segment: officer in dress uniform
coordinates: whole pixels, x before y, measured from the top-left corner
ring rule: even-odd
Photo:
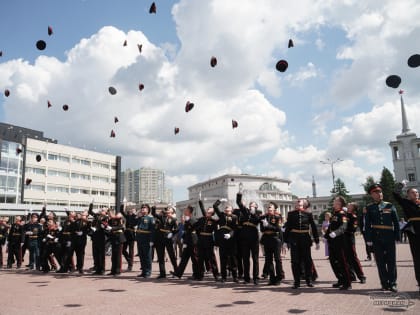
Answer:
[[[44,273],[48,273],[50,270],[49,262],[49,258],[54,255],[60,263],[61,259],[61,255],[59,239],[59,232],[56,223],[52,220],[47,221],[47,228],[45,228],[42,234],[42,240],[44,247],[43,254],[41,258],[42,269]]]
[[[142,204],[140,211],[140,215],[137,219],[136,239],[137,243],[137,249],[140,257],[141,273],[138,277],[148,278],[151,276],[152,268],[152,255],[153,241],[155,225],[155,221],[154,217],[150,213],[150,206],[147,204]]]
[[[402,198],[401,196],[402,190],[405,185],[400,183],[396,185],[396,189],[393,194],[395,199],[401,206],[404,212],[405,217],[408,222],[404,229],[406,231],[409,241],[410,248],[413,259],[416,279],[420,290],[420,206],[419,193],[416,188],[409,188],[407,191],[407,198]]]
[[[201,199],[201,192],[200,197],[199,204],[202,215],[197,221],[195,228],[197,232],[198,236],[198,254],[199,276],[199,280],[203,279],[204,275],[204,263],[211,267],[210,268],[216,281],[220,280],[219,279],[219,274],[217,264],[215,259],[214,250],[214,233],[216,232],[218,225],[218,220],[214,216],[214,207],[209,207],[206,212],[203,203]]]
[[[176,217],[174,217],[174,211],[173,207],[169,206],[163,211],[161,213],[157,214],[154,207],[152,207],[152,214],[155,218],[155,229],[154,244],[158,258],[160,274],[158,277],[158,279],[166,278],[165,257],[165,247],[167,252],[174,270],[177,268],[177,263],[174,250],[173,241],[173,237],[178,231],[178,225]]]
[[[265,260],[265,264],[269,270],[268,270],[270,278],[269,279],[269,285],[278,285],[283,278],[284,274],[282,263],[280,255],[280,248],[282,241],[282,236],[281,225],[282,221],[280,216],[275,215],[275,209],[277,209],[277,205],[274,203],[269,203],[266,215],[261,216],[261,230],[262,234],[261,242],[264,246]],[[273,259],[275,264],[275,268],[274,269]]]
[[[137,220],[136,209],[134,208],[127,211],[124,205],[121,205],[120,211],[125,219],[125,228],[124,232],[126,240],[123,246],[123,255],[126,260],[128,264],[127,271],[132,271],[133,264],[134,260],[134,245],[136,237],[135,229],[137,224]]]
[[[319,238],[317,229],[311,212],[305,211],[304,203],[304,199],[298,199],[295,204],[295,210],[289,212],[284,228],[284,240],[289,246],[291,253],[291,262],[294,281],[293,289],[297,289],[300,287],[301,271],[301,265],[304,264],[304,276],[308,287],[313,287],[312,280],[312,265],[311,250],[312,242],[310,232],[312,232],[312,235],[316,244],[316,249],[319,250]]]
[[[347,217],[343,208],[346,204],[345,198],[339,196],[334,199],[333,206],[333,210],[334,210],[330,219],[330,224],[324,237],[328,240],[329,252],[329,259],[333,272],[339,281],[332,286],[341,290],[346,290],[351,289],[351,278],[349,265],[345,253],[345,232],[347,229]]]
[[[29,261],[29,269],[35,269],[40,270],[40,241],[41,241],[40,237],[42,233],[42,225],[38,221],[38,214],[34,213],[31,216],[30,222],[26,225],[25,230],[25,234],[28,239],[28,244],[30,256]]]
[[[89,231],[89,226],[87,218],[87,213],[77,214],[77,218],[73,224],[72,244],[72,248],[76,255],[76,267],[80,275],[84,273],[83,268],[84,265],[85,251],[87,240],[87,235]],[[73,251],[71,255],[73,257]]]
[[[357,203],[349,203],[348,206],[346,215],[347,217],[347,229],[345,233],[345,243],[346,241],[345,251],[352,274],[355,273],[361,283],[366,283],[366,278],[363,271],[362,267],[358,258],[355,246],[355,238],[354,234],[356,230],[358,225],[358,221],[356,213],[357,213]]]
[[[9,227],[6,223],[4,219],[5,218],[0,217],[0,268],[3,268],[3,246],[5,243],[8,236],[8,233]]]
[[[171,273],[174,277],[181,278],[183,275],[188,262],[191,257],[193,274],[192,276],[193,280],[199,280],[199,270],[197,252],[197,244],[198,240],[197,235],[195,230],[195,226],[197,221],[193,216],[194,208],[189,204],[184,210],[182,220],[181,222],[184,224],[184,233],[182,239],[183,245],[183,249],[180,263],[176,269]]]
[[[106,210],[102,210],[97,213],[93,212],[93,203],[91,203],[89,207],[89,213],[93,218],[90,228],[91,232],[92,246],[92,253],[94,261],[94,275],[104,275],[105,271],[105,225],[107,224],[108,218]]]
[[[219,246],[220,266],[221,272],[222,282],[225,282],[227,277],[227,267],[229,266],[232,274],[233,282],[238,282],[237,273],[236,250],[235,231],[236,233],[238,222],[238,217],[233,214],[232,206],[227,205],[223,213],[218,209],[222,201],[225,202],[228,200],[224,199],[220,199],[222,200],[217,200],[213,206],[215,212],[219,219],[219,228],[215,234],[216,245]]]
[[[366,239],[368,246],[372,244],[382,289],[397,292],[396,279],[397,279],[396,258],[396,246],[395,242],[399,240],[400,235],[399,226],[399,219],[395,207],[391,203],[383,201],[382,185],[378,184],[374,184],[369,187],[368,192],[371,196],[374,202],[366,207],[367,211],[366,218]]]
[[[21,248],[24,242],[25,238],[24,223],[22,220],[21,216],[16,216],[15,221],[12,225],[9,232],[8,239],[8,253],[7,268],[11,268],[14,260],[17,262],[17,269],[21,268],[22,260],[22,253]]]
[[[239,223],[242,227],[240,235],[241,241],[241,249],[243,257],[244,281],[245,284],[250,283],[250,256],[252,257],[253,267],[253,281],[256,286],[258,284],[259,262],[259,241],[258,226],[260,222],[260,213],[258,210],[258,205],[254,202],[250,202],[249,209],[245,207],[242,201],[242,193],[240,190],[237,195],[237,204],[240,210],[241,214],[239,218]]]
[[[124,225],[122,219],[122,213],[116,213],[115,215],[111,216],[105,229],[109,233],[109,237],[112,248],[111,261],[112,261],[110,274],[109,272],[108,275],[116,276],[121,274],[122,260],[122,251],[123,243],[126,241],[124,233]]]

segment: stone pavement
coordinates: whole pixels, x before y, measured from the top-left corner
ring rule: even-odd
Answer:
[[[63,275],[52,273],[45,275],[38,272],[23,270],[0,270],[1,295],[0,315],[13,314],[35,315],[40,314],[162,314],[231,314],[235,312],[243,314],[354,314],[380,314],[389,313],[420,314],[420,301],[408,244],[397,244],[398,284],[399,292],[396,296],[378,291],[380,286],[375,263],[362,261],[367,280],[367,284],[353,283],[353,290],[343,292],[331,287],[335,280],[328,261],[324,258],[323,245],[319,251],[313,250],[313,256],[319,275],[315,288],[306,288],[303,281],[300,290],[291,290],[292,281],[289,252],[283,261],[286,278],[279,287],[266,286],[266,281],[262,279],[259,286],[227,283],[223,284],[214,282],[211,275],[207,275],[204,281],[198,282],[187,279],[191,274],[191,266],[187,268],[186,277],[179,279],[156,280],[158,269],[157,263],[153,263],[153,278],[145,280],[136,277],[139,271],[125,272],[119,277],[82,275],[75,274]],[[357,248],[360,258],[365,259],[363,240],[357,237]],[[90,268],[92,260],[89,249],[85,266]],[[107,267],[110,267],[110,258],[107,256]],[[261,257],[260,270],[264,264]],[[167,271],[172,269],[167,262]],[[135,268],[140,268],[137,261]],[[390,303],[396,305],[391,308]]]

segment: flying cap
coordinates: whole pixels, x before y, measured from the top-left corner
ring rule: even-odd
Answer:
[[[27,178],[25,182],[26,185],[30,185],[32,183],[32,179],[28,178]]]
[[[289,39],[288,46],[288,48],[290,48],[294,47],[294,44],[292,39]]]
[[[64,111],[68,111],[69,107],[70,106],[66,104],[65,103],[62,107]]]
[[[42,158],[40,154],[39,154],[37,155],[36,156],[36,161],[39,162],[43,159]]]
[[[114,130],[111,130],[110,136],[111,138],[115,138],[116,134],[115,134]]]
[[[232,128],[234,129],[238,127],[238,122],[236,120],[232,120]]]
[[[180,129],[177,127],[174,128],[174,133],[175,135],[179,133]]]
[[[142,54],[142,44],[137,44],[137,46],[140,54],[141,52]]]
[[[119,122],[118,118],[115,116],[114,119],[114,123],[115,123]]]
[[[123,44],[124,47],[127,46],[127,40],[125,40]]]
[[[401,78],[397,75],[391,75],[386,78],[386,85],[389,87],[394,88],[398,88],[401,82]]]
[[[409,67],[416,68],[414,67],[419,67],[420,65],[420,56],[419,54],[415,54],[411,56],[410,56],[407,62]]]
[[[111,95],[115,95],[117,92],[117,91],[114,87],[110,86],[108,89],[108,90]]]
[[[50,101],[48,99],[47,104],[48,108],[52,107],[52,105]]]
[[[46,48],[46,42],[42,40],[38,40],[36,43],[36,45],[37,49],[42,51],[43,50]]]
[[[280,72],[285,72],[287,70],[288,66],[288,62],[285,60],[279,60],[276,65],[276,69]]]
[[[48,34],[50,37],[53,33],[53,30],[51,26],[48,26]]]
[[[4,94],[7,98],[8,96],[9,98],[10,92],[7,88],[4,92]]]
[[[22,153],[22,149],[18,147],[16,149],[16,153],[17,155],[21,153]]]
[[[141,92],[144,88],[144,84],[140,83],[139,85],[139,89]]]
[[[157,10],[155,2],[153,2],[150,7],[149,12],[151,15],[152,13],[156,14],[156,8]]]
[[[217,64],[217,58],[213,56],[212,55],[210,62],[211,67],[215,67]]]
[[[187,112],[187,113],[193,109],[194,105],[194,103],[189,102],[188,100],[185,107],[185,112]]]

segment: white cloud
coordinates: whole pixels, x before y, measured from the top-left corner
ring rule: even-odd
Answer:
[[[298,71],[296,73],[290,74],[286,76],[286,80],[289,81],[292,86],[300,85],[304,82],[310,79],[317,77],[319,71],[312,62],[310,62],[304,67],[300,67]]]

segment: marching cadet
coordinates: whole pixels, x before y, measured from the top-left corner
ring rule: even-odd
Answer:
[[[334,199],[333,206],[333,212],[330,220],[330,224],[324,237],[328,240],[329,250],[329,260],[334,273],[338,280],[339,281],[332,286],[341,290],[346,290],[351,289],[351,278],[348,261],[345,255],[345,232],[347,229],[347,216],[343,209],[346,205],[345,198],[338,196]]]
[[[311,231],[316,245],[316,249],[319,250],[319,238],[317,229],[311,212],[305,211],[304,203],[304,199],[298,199],[295,204],[295,210],[289,212],[284,228],[285,229],[284,236],[284,241],[289,245],[291,253],[291,262],[294,281],[293,289],[297,289],[300,287],[301,271],[301,265],[304,264],[304,276],[308,287],[313,287],[312,278],[312,263],[311,252],[312,240],[310,234]]]
[[[260,216],[261,224],[261,231],[263,235],[260,242],[264,245],[265,261],[265,265],[267,266],[269,275],[269,285],[278,285],[284,277],[284,273],[281,260],[280,253],[280,247],[282,240],[281,221],[281,217],[275,214],[275,209],[277,209],[277,205],[273,202],[269,203],[266,215]],[[275,266],[274,268],[273,260],[274,260]]]
[[[258,210],[258,205],[254,202],[250,202],[249,209],[245,207],[242,201],[242,192],[240,191],[237,195],[237,204],[240,210],[241,214],[239,218],[239,223],[242,227],[240,235],[241,241],[241,249],[243,257],[244,283],[250,283],[250,253],[252,257],[253,267],[253,281],[256,286],[258,284],[259,262],[259,241],[258,226],[260,222],[260,213]]]
[[[153,240],[155,225],[155,221],[154,217],[150,213],[150,206],[147,204],[142,204],[140,211],[140,216],[137,220],[137,226],[136,235],[137,247],[140,259],[141,270],[142,272],[137,277],[149,278],[151,276],[152,268],[152,254]]]
[[[368,188],[368,192],[371,196],[374,202],[366,207],[367,211],[366,218],[366,240],[368,245],[372,246],[383,291],[389,290],[397,293],[396,278],[397,280],[396,257],[396,246],[395,242],[399,240],[400,235],[399,226],[399,221],[395,206],[388,202],[383,201],[382,185],[378,184],[373,184]]]
[[[195,229],[196,220],[193,216],[194,208],[189,204],[184,210],[182,220],[181,222],[184,224],[184,232],[182,240],[183,244],[183,249],[180,263],[176,269],[171,274],[175,277],[181,278],[183,275],[188,262],[191,258],[193,274],[192,277],[195,280],[199,279],[199,270],[197,254],[197,235]]]
[[[41,266],[40,265],[40,237],[42,233],[42,225],[38,221],[38,214],[32,212],[30,222],[26,225],[25,230],[25,234],[28,238],[28,243],[30,256],[29,261],[29,269],[33,269],[40,270]]]
[[[42,267],[42,272],[47,273],[50,271],[49,260],[52,255],[56,257],[59,262],[61,261],[61,256],[59,240],[59,232],[56,223],[52,220],[47,221],[47,228],[43,232],[43,237],[42,241],[44,245],[43,255],[42,255],[41,259]]]
[[[104,275],[105,271],[105,225],[107,224],[108,218],[106,210],[102,210],[97,213],[93,212],[93,203],[91,203],[89,207],[89,213],[93,218],[93,220],[90,227],[91,231],[92,247],[92,253],[94,261],[94,275]]]
[[[24,223],[22,220],[21,216],[16,216],[15,221],[12,225],[9,232],[8,239],[8,255],[7,268],[12,268],[13,261],[16,260],[17,264],[17,269],[21,268],[22,260],[22,253],[21,248],[23,244],[25,239],[24,228]]]
[[[177,268],[177,263],[175,255],[173,241],[173,237],[178,231],[178,225],[177,220],[174,216],[174,211],[173,207],[169,206],[165,210],[158,214],[156,212],[155,207],[152,207],[152,214],[155,219],[155,225],[154,244],[158,258],[160,275],[157,278],[159,279],[166,278],[165,257],[165,247],[167,252],[174,270]]]
[[[345,233],[345,240],[346,244],[345,249],[346,256],[348,260],[349,266],[353,274],[353,271],[359,279],[362,284],[366,283],[366,278],[364,275],[362,267],[358,258],[355,246],[355,238],[354,234],[357,228],[358,222],[356,213],[357,213],[357,203],[349,203],[347,209],[347,229]]]
[[[124,227],[122,220],[122,213],[117,213],[111,216],[105,229],[109,234],[110,242],[112,247],[112,251],[111,260],[112,261],[111,270],[108,274],[115,276],[120,275],[121,271],[122,264],[122,251],[123,243],[125,242]]]
[[[227,276],[227,266],[229,265],[232,274],[233,282],[238,282],[237,273],[236,250],[235,232],[237,229],[238,221],[238,217],[233,214],[232,206],[227,205],[223,213],[219,210],[219,206],[223,200],[224,203],[228,200],[222,198],[221,200],[217,200],[213,206],[215,212],[219,219],[219,229],[215,232],[216,245],[219,246],[220,265],[221,273],[221,281],[225,283]]]
[[[124,257],[128,264],[127,271],[132,271],[133,264],[134,260],[134,245],[136,237],[135,228],[136,227],[138,218],[137,217],[135,208],[129,209],[131,210],[126,211],[125,204],[121,206],[120,211],[125,219],[125,226],[124,233],[126,240],[123,246],[123,250],[122,252]]]
[[[9,227],[5,221],[6,220],[2,217],[0,217],[0,268],[3,268],[3,245],[5,245],[6,240],[8,236],[8,233]]]
[[[214,217],[214,207],[209,207],[206,212],[203,203],[201,199],[201,192],[200,197],[199,204],[202,215],[197,221],[195,228],[197,232],[198,238],[198,254],[199,276],[199,280],[202,280],[204,276],[204,263],[211,267],[210,268],[216,281],[220,280],[219,279],[219,274],[217,264],[215,259],[214,250],[214,234],[217,230],[218,222]]]
[[[80,275],[84,273],[83,269],[84,263],[85,254],[85,250],[87,242],[87,236],[89,229],[87,217],[87,213],[86,212],[77,215],[77,218],[73,224],[72,243],[72,252],[71,257],[73,257],[73,251],[76,255],[76,267]]]
[[[413,259],[416,279],[420,290],[420,206],[419,193],[416,188],[409,188],[407,191],[407,199],[401,197],[402,190],[406,183],[397,183],[395,191],[393,194],[395,199],[401,206],[404,212],[404,215],[408,221],[408,223],[403,230],[407,232],[408,240],[409,238],[410,249]]]

